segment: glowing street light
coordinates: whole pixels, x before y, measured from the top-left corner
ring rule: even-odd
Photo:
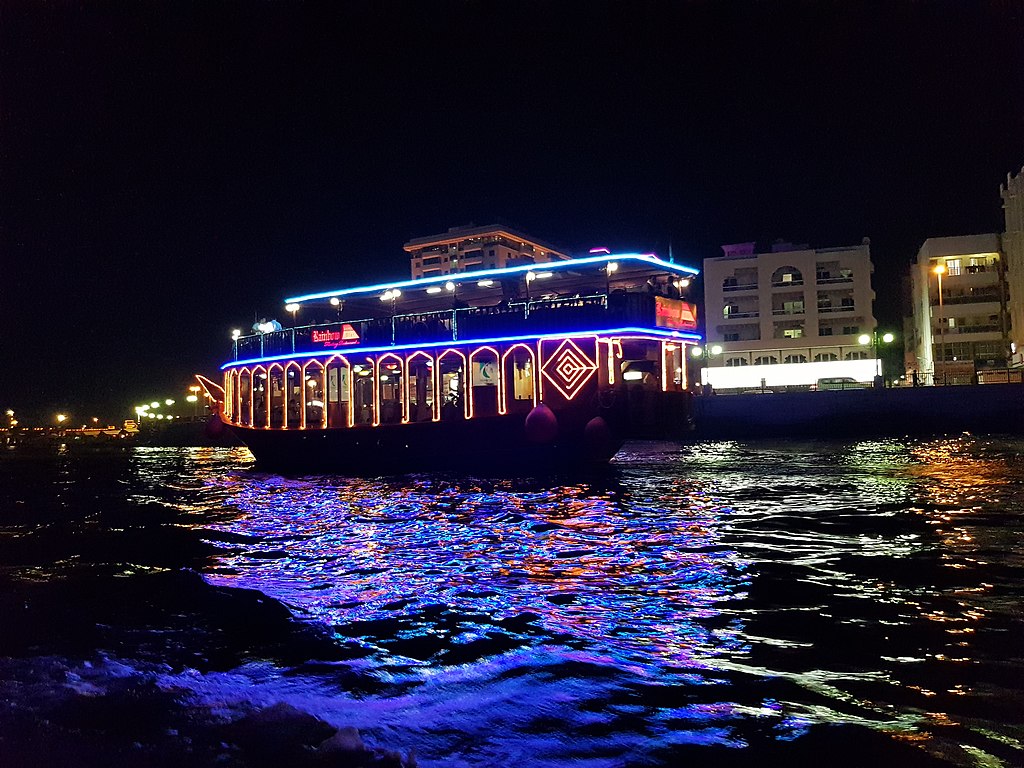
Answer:
[[[160,403],[158,401],[154,401],[149,404],[151,408],[158,408],[160,407]]]
[[[858,338],[858,343],[862,346],[872,346],[876,361],[876,381],[875,386],[880,387],[884,385],[883,370],[882,361],[880,353],[880,344],[889,344],[893,342],[895,338],[894,334],[890,332],[879,334],[876,328],[871,334],[861,334]]]
[[[945,375],[946,371],[945,360],[945,351],[944,334],[946,322],[944,315],[942,285],[942,277],[946,270],[944,263],[939,263],[934,267],[933,272],[937,275],[938,291],[938,298],[940,330],[940,353],[939,358],[942,363],[943,373],[943,383],[945,383]],[[937,383],[935,374],[937,369],[933,361],[933,382]]]
[[[237,341],[240,337],[242,333],[240,329],[234,329],[233,331],[232,329],[231,337],[233,341]]]
[[[67,415],[59,412],[56,416],[56,420],[58,424],[62,424],[68,419]]]
[[[169,398],[165,400],[165,405],[170,406],[174,404],[176,402],[172,399]]]

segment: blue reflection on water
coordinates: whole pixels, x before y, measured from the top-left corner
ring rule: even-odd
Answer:
[[[916,443],[891,440],[836,445],[705,443],[678,449],[639,445],[621,454],[614,476],[602,483],[505,481],[423,476],[371,480],[337,477],[289,478],[248,472],[203,474],[208,529],[235,537],[206,572],[212,583],[260,589],[334,631],[353,657],[347,668],[376,681],[362,693],[338,686],[331,675],[284,679],[258,666],[202,681],[211,697],[249,687],[245,695],[287,700],[449,764],[612,765],[652,758],[685,744],[743,745],[796,739],[815,723],[861,724],[929,744],[954,726],[971,730],[972,750],[1024,752],[1016,735],[965,705],[979,685],[962,661],[984,664],[999,658],[1000,634],[1021,623],[1012,605],[1021,588],[1009,578],[1001,588],[990,560],[1019,569],[1021,554],[1006,542],[1008,532],[1019,539],[1024,501],[1018,444],[964,438]]]

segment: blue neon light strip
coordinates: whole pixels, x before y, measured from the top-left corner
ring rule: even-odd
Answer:
[[[538,272],[557,271],[576,268],[581,266],[619,261],[638,261],[666,271],[689,276],[699,275],[699,270],[692,267],[665,261],[652,254],[626,253],[604,255],[550,262],[443,275],[435,277],[423,278],[309,294],[285,299],[285,303],[296,303],[359,294],[370,294],[396,288],[404,288],[448,283],[474,282],[482,278],[525,273],[531,271]]]
[[[669,330],[635,327],[552,334],[524,335],[477,339],[464,339],[449,341],[370,347],[343,347],[335,349],[277,355],[229,362],[222,365],[220,370],[249,365],[280,361],[343,355],[363,354],[444,347],[457,347],[495,343],[506,343],[542,339],[574,338],[592,336],[623,335],[643,335],[696,343],[701,341],[701,334]]]

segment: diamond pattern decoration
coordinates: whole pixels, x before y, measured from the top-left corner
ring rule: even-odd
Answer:
[[[548,358],[542,367],[542,371],[545,376],[559,391],[568,400],[572,400],[592,376],[597,369],[597,365],[572,339],[566,338]]]

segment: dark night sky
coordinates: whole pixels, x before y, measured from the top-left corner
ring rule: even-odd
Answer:
[[[114,407],[181,393],[192,372],[213,373],[228,349],[230,328],[249,326],[254,314],[278,314],[285,295],[408,275],[402,242],[458,224],[503,221],[571,250],[598,245],[665,252],[670,239],[677,259],[698,264],[722,243],[782,238],[824,247],[872,239],[878,317],[898,328],[900,278],[924,237],[1000,230],[999,183],[1024,164],[1024,5],[1014,0],[953,3],[647,3],[555,2],[344,3],[196,2],[69,3],[2,0],[0,18],[0,406],[49,414],[59,407],[123,417]]]

